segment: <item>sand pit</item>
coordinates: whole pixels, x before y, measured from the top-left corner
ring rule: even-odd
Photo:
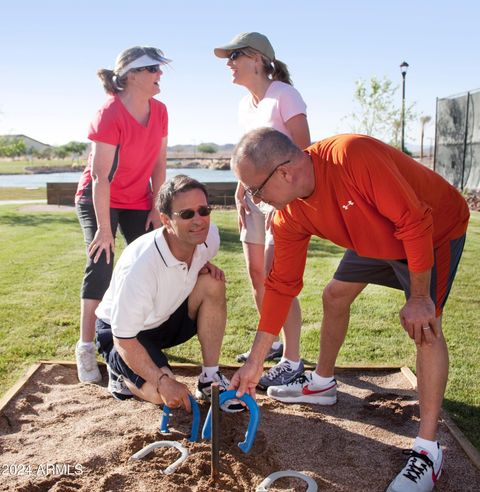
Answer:
[[[319,490],[344,491],[382,491],[402,466],[404,459],[400,450],[408,447],[415,434],[418,422],[418,407],[415,393],[402,373],[397,370],[343,371],[339,373],[339,402],[330,408],[308,405],[284,405],[260,395],[261,421],[254,445],[250,454],[244,454],[236,445],[243,440],[249,414],[222,414],[222,427],[219,482],[213,483],[210,478],[210,442],[188,443],[191,420],[183,411],[174,411],[168,422],[172,435],[164,436],[158,430],[162,410],[154,405],[133,400],[122,402],[113,400],[104,387],[77,383],[75,366],[43,364],[23,388],[4,408],[0,417],[0,491],[7,491],[166,491],[193,492],[216,491],[253,491],[266,476],[275,471],[291,469],[303,472],[315,480]],[[440,439],[446,450],[445,472],[437,487],[437,491],[475,491],[480,483],[480,472],[463,452],[443,423],[440,428]],[[190,455],[173,475],[159,473],[180,455],[176,449],[159,449],[141,461],[130,461],[130,456],[151,442],[165,439],[179,441],[190,450]],[[285,478],[275,482],[272,491],[304,491],[307,485],[302,480]],[[193,391],[198,369],[182,368],[174,370]],[[203,425],[208,408],[207,404],[200,404]]]

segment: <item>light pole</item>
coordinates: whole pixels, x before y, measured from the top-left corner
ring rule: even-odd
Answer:
[[[405,144],[404,140],[405,134],[405,81],[407,70],[409,66],[407,62],[403,61],[400,67],[403,81],[402,82],[402,99],[401,122],[401,150],[405,153]]]

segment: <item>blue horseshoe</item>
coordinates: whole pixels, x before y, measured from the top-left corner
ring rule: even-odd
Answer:
[[[196,442],[198,439],[198,435],[200,423],[200,413],[197,401],[189,394],[189,397],[191,404],[193,416],[191,435],[188,442]],[[168,426],[168,422],[170,413],[170,409],[167,405],[163,405],[163,412],[160,424],[160,432],[165,433],[169,432]]]
[[[236,397],[236,390],[229,390],[220,394],[219,399],[219,404],[222,405],[226,400],[233,399],[239,399],[246,403],[250,413],[250,418],[247,430],[245,434],[245,441],[238,443],[238,447],[245,453],[247,453],[251,450],[256,434],[260,419],[260,414],[258,406],[254,399],[250,395],[246,394],[243,395],[239,398]],[[211,439],[211,414],[212,410],[210,406],[202,431],[202,438],[207,439]]]

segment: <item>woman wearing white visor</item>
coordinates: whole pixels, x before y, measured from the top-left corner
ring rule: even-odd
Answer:
[[[97,73],[109,97],[99,110],[90,125],[88,137],[92,142],[92,150],[77,190],[75,202],[87,249],[87,262],[81,292],[80,338],[76,346],[76,357],[79,380],[83,382],[98,382],[102,379],[96,362],[94,341],[95,332],[95,311],[109,284],[113,267],[116,229],[118,225],[127,244],[149,230],[160,225],[159,215],[153,200],[166,177],[166,157],[168,126],[168,116],[166,106],[154,98],[160,91],[161,66],[169,62],[161,50],[151,47],[136,46],[125,50],[118,56],[113,70],[100,69]]]

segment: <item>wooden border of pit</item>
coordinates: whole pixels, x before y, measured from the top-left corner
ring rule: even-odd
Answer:
[[[10,402],[26,385],[35,373],[44,365],[51,365],[56,364],[75,368],[76,364],[74,361],[54,360],[42,360],[37,363],[29,367],[24,374],[5,394],[0,400],[0,414]],[[442,409],[441,418],[449,431],[462,449],[476,467],[480,470],[480,453],[465,436],[459,428],[453,421],[446,411]],[[356,365],[349,365],[335,367],[335,373],[340,373],[348,371],[400,371],[416,392],[417,387],[417,379],[415,375],[408,367],[402,366],[374,365],[370,366]],[[173,368],[198,368],[198,364],[184,363],[171,364]],[[234,369],[242,366],[241,365],[222,365],[221,368]],[[314,365],[305,364],[305,368],[310,369],[314,369]],[[100,361],[99,365],[104,366],[105,364]]]

